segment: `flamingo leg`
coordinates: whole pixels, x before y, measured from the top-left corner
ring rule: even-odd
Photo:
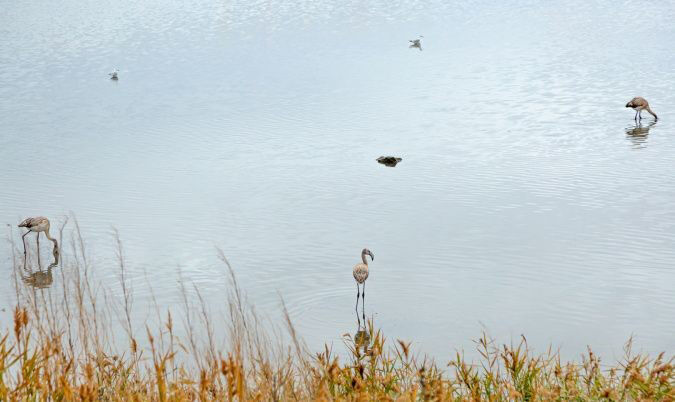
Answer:
[[[357,281],[357,299],[355,309],[358,317],[358,304],[360,295],[359,290],[359,285]]]
[[[22,235],[22,239],[24,250],[24,257],[26,257],[27,253],[25,241],[25,236],[29,234],[31,232],[29,231]]]
[[[636,112],[634,120],[637,121],[637,119],[639,111],[636,110]]]
[[[365,324],[365,280],[363,284],[362,295],[362,313],[364,321]]]
[[[638,113],[639,119],[640,120],[642,120],[641,114],[641,110],[640,109]]]
[[[36,235],[37,243],[37,251],[38,267],[40,267],[40,255],[39,238],[40,232],[36,232],[37,236]]]

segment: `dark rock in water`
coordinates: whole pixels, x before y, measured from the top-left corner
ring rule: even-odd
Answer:
[[[398,163],[402,161],[402,158],[398,157],[388,156],[382,156],[378,158],[377,157],[377,162],[381,164],[383,164],[390,167],[395,167]]]

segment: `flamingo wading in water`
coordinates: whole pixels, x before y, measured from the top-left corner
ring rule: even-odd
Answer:
[[[650,108],[649,104],[647,100],[641,97],[634,97],[631,101],[626,104],[626,108],[631,108],[637,111],[634,120],[642,119],[641,114],[641,110],[645,110],[653,116],[654,116],[655,120],[659,120],[657,116]]]
[[[374,256],[372,252],[366,248],[364,248],[361,253],[362,263],[356,264],[353,269],[353,275],[357,283],[357,294],[356,311],[358,317],[358,308],[359,296],[363,297],[363,307],[362,311],[364,320],[365,320],[365,282],[369,275],[369,270],[368,263],[366,257],[367,255],[370,256],[372,261],[374,261]],[[363,284],[363,288],[361,294],[359,294],[359,285]]]
[[[40,216],[38,217],[31,217],[27,218],[18,225],[18,227],[24,227],[28,229],[28,231],[22,237],[23,244],[24,248],[24,256],[28,255],[27,254],[25,239],[25,236],[32,232],[36,232],[37,245],[38,253],[38,261],[40,256],[39,249],[39,240],[40,232],[44,232],[47,239],[54,243],[54,248],[55,252],[58,252],[58,244],[57,240],[51,237],[49,233],[50,224],[49,220],[45,217]]]

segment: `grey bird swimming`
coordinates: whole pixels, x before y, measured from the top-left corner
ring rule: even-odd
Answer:
[[[408,47],[413,48],[417,48],[421,51],[422,50],[421,43],[421,38],[423,38],[423,36],[421,34],[418,39],[410,40],[408,41],[412,44]]]

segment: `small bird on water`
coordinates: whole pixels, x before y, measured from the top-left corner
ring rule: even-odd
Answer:
[[[356,311],[358,316],[358,307],[359,297],[362,296],[363,298],[363,310],[362,308],[364,321],[365,319],[365,282],[369,275],[369,270],[368,263],[366,257],[367,255],[370,256],[372,261],[374,261],[374,256],[372,252],[366,248],[364,248],[361,253],[362,263],[356,264],[353,269],[353,275],[357,283],[357,294]],[[360,295],[359,293],[359,285],[363,284],[363,289]]]
[[[111,81],[112,80],[118,80],[118,70],[116,69],[112,71],[114,72],[109,73]]]
[[[642,119],[641,114],[641,110],[645,110],[653,116],[654,116],[655,120],[659,120],[657,116],[650,108],[649,104],[647,100],[641,97],[634,97],[631,101],[627,103],[625,107],[629,109],[629,107],[637,111],[634,120]]]
[[[421,34],[418,39],[410,40],[408,41],[412,44],[408,47],[413,48],[418,48],[421,52],[422,48],[421,43],[421,38],[423,38],[423,36]]]
[[[54,243],[54,247],[55,253],[58,253],[58,244],[57,240],[51,237],[49,233],[50,223],[46,217],[39,216],[37,217],[31,217],[27,218],[20,223],[17,227],[24,227],[28,229],[28,231],[22,237],[23,244],[24,248],[24,256],[27,255],[25,239],[25,236],[32,232],[36,232],[37,236],[38,260],[39,258],[39,240],[40,232],[44,232],[47,239]]]

